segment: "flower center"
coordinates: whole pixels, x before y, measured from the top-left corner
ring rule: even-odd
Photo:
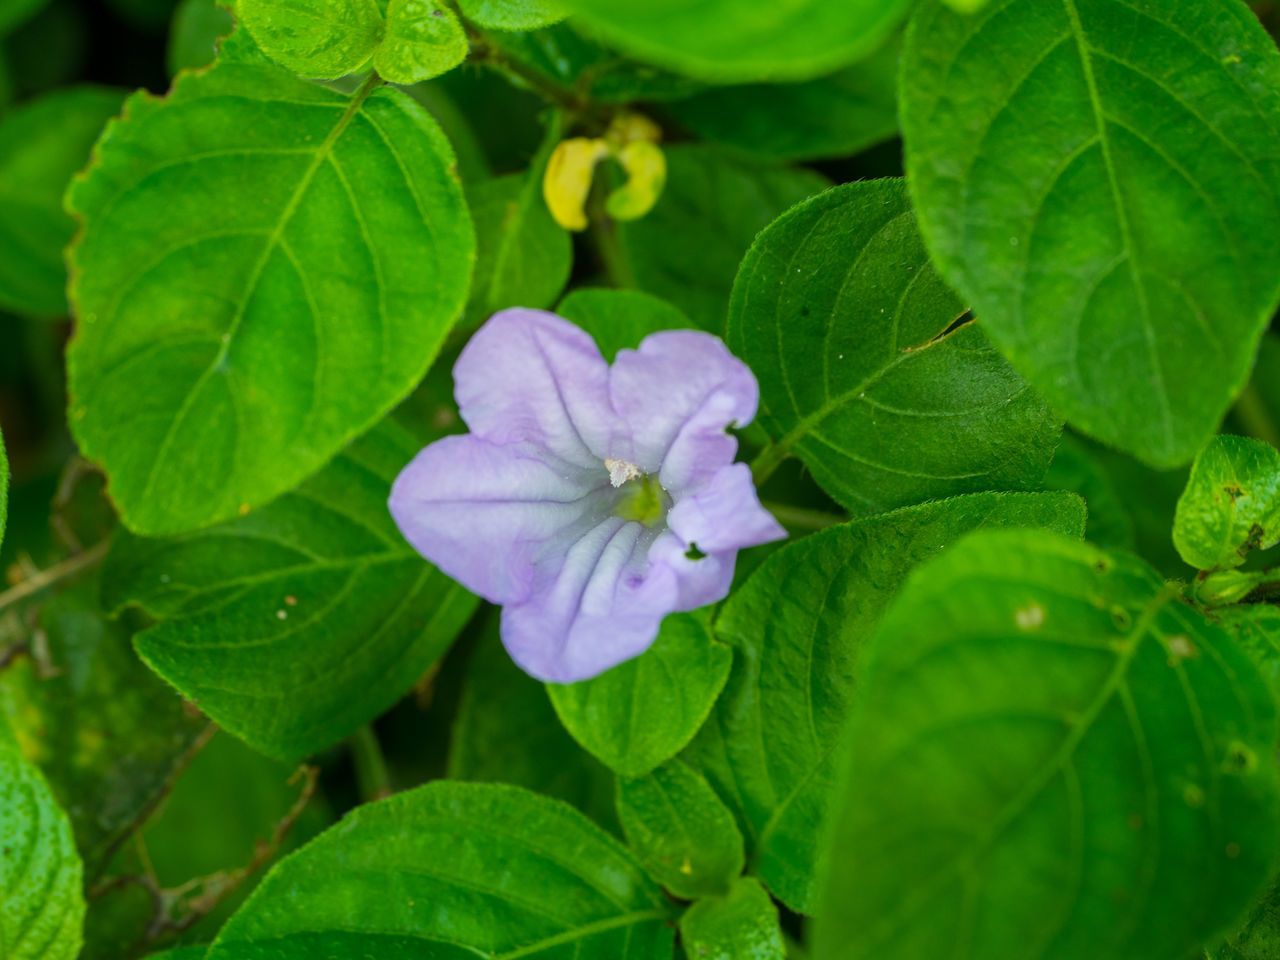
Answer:
[[[643,473],[636,465],[626,461],[609,459],[604,462],[609,471],[611,484],[618,492],[613,511],[614,515],[624,520],[637,522],[651,528],[664,521],[666,514],[672,503],[670,495],[661,487],[655,476]]]

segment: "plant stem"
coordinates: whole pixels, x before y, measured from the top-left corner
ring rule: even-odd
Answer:
[[[801,530],[817,531],[847,522],[849,517],[822,511],[813,510],[765,500],[762,505],[784,526]]]
[[[751,463],[750,467],[756,487],[760,487],[766,482],[789,455],[788,449],[775,442],[771,442],[764,447]]]
[[[1240,395],[1235,406],[1235,411],[1247,432],[1253,436],[1270,444],[1274,447],[1280,448],[1280,431],[1256,385],[1250,383]]]
[[[105,556],[109,548],[109,540],[104,540],[84,552],[70,557],[39,573],[19,583],[0,595],[0,611],[9,607],[64,580],[87,570],[99,563]]]
[[[379,743],[370,724],[364,724],[351,737],[349,743],[356,770],[356,776],[362,798],[368,803],[385,798],[392,794],[389,771]]]

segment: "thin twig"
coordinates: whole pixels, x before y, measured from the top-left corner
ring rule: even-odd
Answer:
[[[5,609],[68,578],[72,577],[93,567],[105,557],[109,548],[109,540],[104,540],[81,553],[70,557],[39,573],[24,580],[0,595],[0,612]]]

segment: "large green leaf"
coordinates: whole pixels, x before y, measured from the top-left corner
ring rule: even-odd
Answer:
[[[761,234],[742,263],[734,288],[727,334],[728,346],[751,366],[762,386],[760,422],[775,440],[774,454],[797,453],[826,491],[854,514],[870,514],[936,497],[987,489],[1026,489],[1040,486],[1057,441],[1060,425],[1044,402],[970,324],[951,329],[965,309],[933,269],[920,237],[903,182],[880,179],[838,187],[787,212]]]
[[[1206,571],[1241,566],[1252,550],[1268,548],[1280,540],[1280,452],[1267,443],[1251,439],[1224,435],[1215,437],[1196,457],[1186,489],[1178,502],[1173,529],[1174,543],[1183,559],[1191,566]]]
[[[650,334],[666,330],[690,329],[694,324],[679,309],[656,297],[639,291],[584,287],[579,287],[566,296],[555,309],[557,313],[591,334],[605,359],[612,364],[620,348],[635,349]]]
[[[107,121],[119,111],[124,93],[101,87],[82,86],[62,89],[25,103],[0,121],[0,252],[0,308],[41,316],[64,316],[67,312],[67,273],[61,254],[74,235],[75,223],[62,209],[62,198],[73,175],[85,165],[93,145]]]
[[[668,300],[692,318],[702,328],[718,334],[722,332],[734,275],[757,233],[789,207],[827,188],[829,180],[811,171],[764,165],[706,145],[683,145],[667,148],[668,178],[666,189],[654,209],[642,219],[614,225],[617,235],[615,248],[607,250],[615,279]]]
[[[134,638],[143,660],[222,726],[269,756],[293,760],[331,745],[394,704],[442,654],[477,607],[477,600],[418,556],[400,536],[384,505],[396,473],[416,453],[417,445],[407,433],[388,422],[346,450],[323,472],[262,510],[209,529],[170,539],[147,540],[122,533],[108,558],[104,578],[104,600],[111,609],[137,604],[161,621]]]
[[[838,743],[853,692],[859,651],[910,569],[974,530],[986,527],[1020,526],[1047,527],[1080,536],[1084,528],[1084,508],[1078,498],[1064,493],[978,494],[931,503],[831,528],[787,546],[768,558],[730,598],[716,622],[716,634],[735,648],[733,671],[713,714],[688,754],[739,816],[748,838],[751,869],[763,878],[775,895],[797,911],[810,912],[815,902],[815,871]]]
[[[485,958],[574,955],[622,960],[669,960],[673,948],[668,909],[659,891],[624,848],[570,807],[514,787],[437,782],[358,809],[340,824],[276,867],[243,908],[226,924],[209,953],[209,960],[307,960],[319,956],[398,958]]]
[[[555,710],[570,733],[586,749],[621,776],[640,777],[674,756],[687,745],[707,718],[729,674],[732,657],[728,648],[711,636],[708,609],[667,616],[654,643],[645,653],[592,679],[568,685],[550,684],[546,686]]]
[[[1139,560],[1038,531],[997,531],[976,535],[912,574],[869,647],[832,837],[828,879],[817,931],[817,960],[914,960],[924,956],[980,957],[984,960],[1163,960],[1187,956],[1241,913],[1271,875],[1280,841],[1276,705],[1262,676],[1224,631],[1181,602],[1177,590]]]
[[[902,113],[909,176],[924,235],[942,272],[972,307],[997,345],[1073,425],[1158,467],[1187,462],[1208,438],[1248,374],[1255,348],[1280,294],[1280,93],[1280,55],[1249,9],[1238,0],[999,0],[976,16],[964,16],[933,1],[923,4],[908,34],[902,65]]]
[[[614,775],[572,739],[555,713],[544,685],[525,674],[513,661],[500,642],[496,614],[471,655],[462,696],[453,726],[447,769],[449,779],[510,784],[568,802],[598,822],[616,829],[614,806]]]
[[[751,878],[739,878],[726,896],[698,901],[681,917],[680,927],[687,960],[785,960],[787,955],[778,918],[777,908],[759,882]]]
[[[618,781],[618,815],[629,845],[654,880],[673,895],[688,900],[725,894],[744,867],[743,838],[732,816],[702,775],[677,758],[638,778]]]
[[[164,101],[139,93],[101,141],[92,168],[70,191],[69,203],[86,225],[70,256],[79,331],[68,352],[72,429],[85,456],[104,464],[124,522],[139,534],[185,533],[260,506],[306,478],[401,399],[421,379],[465,301],[475,242],[448,144],[426,111],[398,90],[383,89],[351,99],[302,81],[263,61],[240,32],[226,42],[218,65],[207,73],[182,75]]]
[[[1236,643],[1252,660],[1264,678],[1271,686],[1278,699],[1280,699],[1280,608],[1269,604],[1252,604],[1227,607],[1213,611],[1213,615],[1232,637]]]
[[[492,33],[485,39],[505,56],[557,86],[571,90],[585,101],[604,103],[630,103],[638,101],[666,101],[688,96],[702,88],[702,84],[687,78],[632,61],[575,28],[570,22],[540,30],[515,33]]]
[[[0,717],[0,954],[7,960],[73,960],[80,950],[85,903],[81,889],[82,865],[75,848],[70,822],[55,801],[38,768],[26,759],[18,749],[4,720]]]
[[[459,5],[463,14],[483,27],[499,30],[514,31],[532,30],[551,25],[563,19],[568,13],[557,0],[460,0]]]
[[[773,159],[797,161],[849,156],[896,135],[898,128],[896,87],[900,45],[896,42],[886,45],[873,55],[838,72],[803,83],[712,87],[700,94],[671,104],[667,110],[682,124],[704,138]]]
[[[716,81],[799,80],[828,73],[869,53],[886,35],[908,6],[907,0],[791,0],[785,3],[765,3],[753,0],[566,0],[566,4],[586,22],[620,45],[644,57],[698,77]]]
[[[146,669],[133,652],[126,627],[107,618],[98,606],[94,581],[45,602],[39,612],[39,628],[44,639],[41,660],[23,656],[0,672],[0,724],[6,715],[26,755],[39,765],[60,805],[67,811],[89,879],[97,878],[111,853],[162,798],[169,781],[185,766],[188,751],[209,721],[188,711],[179,696]]]

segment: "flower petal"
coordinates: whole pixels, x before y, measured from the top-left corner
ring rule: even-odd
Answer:
[[[567,683],[590,678],[645,651],[656,637],[663,617],[677,607],[678,591],[673,574],[666,566],[648,565],[647,554],[655,533],[636,523],[610,518],[598,524],[569,549],[558,564],[547,564],[525,603],[504,606],[501,624],[502,639],[513,659],[529,674],[546,682]]]
[[[608,483],[603,489],[583,472],[564,471],[545,462],[534,447],[518,444],[500,446],[471,435],[447,437],[428,446],[400,473],[392,489],[388,508],[404,536],[425,558],[473,592],[494,603],[519,603],[527,598],[533,585],[535,561],[570,537],[587,522],[607,513]]]
[[[665,331],[648,336],[637,350],[620,350],[610,373],[609,392],[614,407],[630,428],[633,448],[611,454],[637,464],[644,472],[657,473],[662,486],[677,497],[706,480],[716,470],[732,462],[737,450],[737,439],[724,432],[730,424],[746,425],[754,417],[758,403],[758,386],[749,368],[731,354],[719,338],[698,331]]]
[[[523,442],[539,446],[563,461],[577,465],[600,467],[609,454],[621,425],[610,404],[608,394],[608,366],[591,337],[571,323],[545,311],[517,308],[498,312],[471,338],[454,367],[455,393],[462,417],[475,435],[499,444]]]
[[[749,467],[741,462],[720,468],[701,489],[677,501],[668,514],[668,527],[688,545],[696,544],[701,551],[710,554],[741,549],[786,538],[787,532],[760,503]]]

